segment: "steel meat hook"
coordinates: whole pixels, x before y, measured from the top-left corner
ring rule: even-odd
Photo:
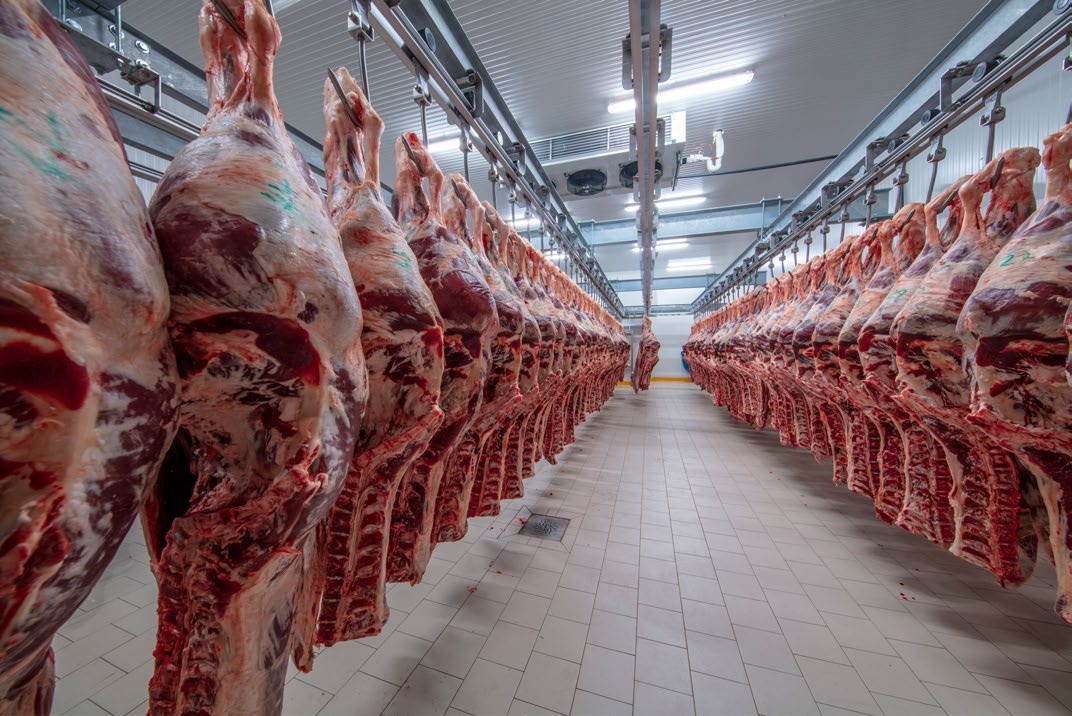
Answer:
[[[248,40],[247,35],[231,9],[227,6],[223,0],[211,0],[212,4],[220,16],[241,39]]]
[[[423,167],[410,146],[409,141],[404,138],[404,141],[403,145],[411,161],[414,165],[418,175],[422,178],[426,177]]]
[[[1006,160],[1005,156],[999,156],[994,173],[990,181],[989,186],[990,190],[993,191],[997,185],[1003,171]]]
[[[346,115],[353,125],[358,128],[362,128],[362,123],[352,107],[344,90],[339,82],[335,73],[329,66],[327,69],[329,79],[334,90],[341,101]]]

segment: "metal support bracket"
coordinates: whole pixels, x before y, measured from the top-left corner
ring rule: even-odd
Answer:
[[[351,0],[351,9],[348,14],[348,33],[352,36],[355,41],[362,42],[366,41],[370,42],[375,40],[376,37],[374,29],[370,21],[369,16],[370,0]]]
[[[874,140],[866,145],[864,173],[869,174],[874,170],[876,159],[890,147],[891,139],[886,137],[881,137]]]
[[[134,88],[134,94],[123,92],[154,113],[159,111],[161,100],[161,76],[141,58],[129,58],[114,48],[104,44],[68,24],[65,28],[68,34],[91,66],[100,76],[117,70],[122,78]],[[141,98],[141,90],[147,86],[151,86],[155,92],[151,102]]]
[[[892,180],[893,186],[897,187],[896,202],[896,207],[899,211],[904,205],[904,198],[905,186],[909,180],[909,176],[907,172],[907,163],[902,161],[899,166],[898,174]]]
[[[480,118],[484,112],[483,81],[479,74],[472,69],[467,69],[465,76],[459,78],[455,78],[455,82],[462,92],[465,99],[469,106],[470,114],[475,118]]]
[[[949,111],[953,106],[954,80],[972,76],[976,67],[967,61],[962,61],[945,72],[941,77],[940,83],[939,100],[940,109],[943,113]]]
[[[427,119],[426,114],[427,108],[431,103],[431,91],[428,73],[423,67],[415,63],[414,70],[414,83],[412,95],[413,100],[419,107],[420,113],[422,136],[422,141],[426,146],[428,141],[427,128]]]
[[[852,184],[852,179],[844,179],[840,181],[830,182],[822,186],[821,191],[820,208],[826,208],[833,204],[836,199],[846,188]]]

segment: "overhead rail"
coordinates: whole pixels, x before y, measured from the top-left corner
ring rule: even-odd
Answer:
[[[121,4],[110,10],[67,0],[46,0],[45,6],[61,24],[97,74],[97,80],[116,119],[122,139],[129,145],[169,162],[187,143],[198,136],[208,108],[208,97],[204,72],[124,21]],[[286,130],[316,176],[324,177],[322,145],[288,124]],[[166,98],[178,103],[170,108],[163,106]]]
[[[849,221],[846,206],[862,197],[869,206],[874,204],[877,184],[893,176],[895,185],[902,186],[908,178],[904,168],[909,160],[927,151],[933,166],[928,192],[932,192],[937,163],[945,156],[941,137],[969,119],[978,116],[990,139],[988,151],[992,153],[994,126],[1005,116],[1000,97],[1004,91],[1068,48],[1072,26],[1071,4],[1066,0],[992,0],[942,52],[800,196],[787,206],[767,231],[720,274],[692,304],[693,313],[698,316],[715,309],[726,295],[740,293],[740,285],[766,264],[772,266],[776,257],[784,263],[787,250],[793,249],[795,257],[802,241],[807,252],[817,230],[825,242],[829,224]],[[1007,58],[998,57],[1052,11],[1056,18]],[[956,98],[955,92],[971,81],[976,83]],[[955,63],[964,56],[972,59]]]
[[[763,199],[756,203],[695,210],[659,215],[657,241],[686,238],[709,237],[727,234],[751,232],[762,232],[770,226],[789,199]],[[587,243],[595,247],[637,243],[636,222],[630,219],[599,222],[582,222],[581,227]],[[850,220],[864,220],[867,208],[863,201],[863,197],[859,197],[850,206]],[[883,206],[889,202],[889,189],[876,190],[877,206]],[[658,252],[658,242],[654,247]]]
[[[446,113],[449,121],[460,127],[459,142],[464,154],[469,148],[471,132],[473,148],[480,152],[491,165],[491,181],[509,186],[511,203],[523,203],[541,219],[541,234],[545,231],[551,235],[551,246],[564,252],[565,271],[612,313],[621,318],[626,314],[621,300],[598,264],[579,227],[531,148],[453,13],[444,0],[354,0],[348,23],[364,14],[374,30],[397,55],[415,77],[414,97],[421,109],[422,125],[426,107],[434,100]]]

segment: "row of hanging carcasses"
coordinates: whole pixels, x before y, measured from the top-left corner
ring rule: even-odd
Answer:
[[[82,603],[120,546],[140,508],[158,593],[156,663],[148,691],[151,713],[280,713],[289,657],[308,670],[315,646],[375,633],[387,617],[384,581],[419,581],[435,542],[461,539],[469,516],[497,514],[500,500],[518,496],[537,459],[552,459],[571,440],[573,426],[610,396],[628,361],[629,348],[619,323],[479,200],[461,177],[445,178],[414,134],[396,143],[399,174],[391,212],[380,195],[378,153],[382,124],[348,74],[326,91],[328,202],[289,137],[271,83],[279,29],[263,0],[204,0],[200,23],[211,107],[204,128],[170,163],[147,209],[127,166],[120,134],[91,70],[61,26],[37,0],[0,2],[0,85],[7,142],[0,143],[0,429],[0,489],[4,493],[0,590],[0,714],[49,713],[53,688],[52,637]]]
[[[819,459],[833,457],[834,481],[874,500],[877,517],[924,537],[992,573],[1002,585],[1018,586],[1031,575],[1039,548],[1057,567],[1057,614],[1072,622],[1072,538],[1068,523],[1072,508],[1072,394],[1070,352],[1072,277],[1072,127],[1045,138],[1042,154],[1035,148],[1008,149],[973,176],[964,177],[927,204],[907,204],[889,221],[882,221],[696,322],[685,348],[693,379],[737,418],[779,430],[783,443],[808,449]],[[1032,183],[1040,160],[1046,171],[1046,195],[1037,212]]]

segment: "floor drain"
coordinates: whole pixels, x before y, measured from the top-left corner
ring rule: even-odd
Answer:
[[[536,514],[531,514],[520,531],[520,535],[552,540],[561,541],[569,524],[570,519],[553,516]]]

